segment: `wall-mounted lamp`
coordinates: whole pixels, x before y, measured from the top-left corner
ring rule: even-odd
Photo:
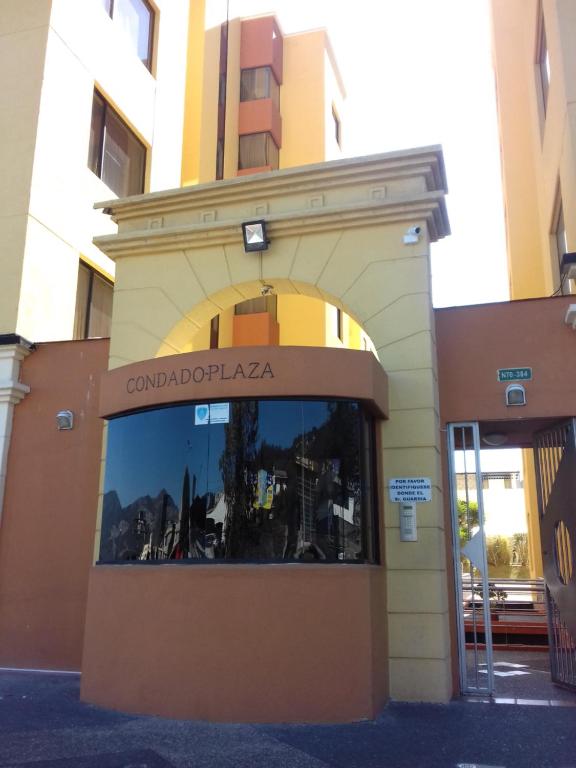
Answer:
[[[570,253],[566,253],[562,255],[560,266],[560,273],[562,282],[568,279],[576,279],[576,252],[572,252]]]
[[[267,237],[266,224],[265,220],[259,220],[241,223],[244,243],[244,248],[245,252],[258,252],[267,250],[270,242]]]
[[[565,321],[564,319],[565,324],[570,325],[576,331],[576,304],[570,304],[566,312],[565,317]]]
[[[500,447],[508,442],[508,435],[504,433],[490,433],[482,436],[482,442],[487,445],[491,447]]]
[[[511,384],[506,388],[505,395],[505,402],[506,406],[522,406],[526,405],[526,394],[524,386],[520,384]]]
[[[69,430],[73,429],[74,421],[74,415],[72,411],[68,410],[60,410],[56,415],[57,430]]]

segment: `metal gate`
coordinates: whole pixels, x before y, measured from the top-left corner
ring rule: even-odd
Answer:
[[[488,578],[485,541],[479,430],[477,422],[467,422],[447,425],[450,474],[452,521],[458,626],[461,693],[487,695],[492,694],[494,686],[490,613],[490,589]]]
[[[576,575],[573,558],[576,540],[576,419],[571,420],[535,434],[534,445],[542,552],[548,611],[551,677],[554,682],[576,691]]]

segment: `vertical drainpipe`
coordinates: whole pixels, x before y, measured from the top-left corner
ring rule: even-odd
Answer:
[[[0,336],[0,523],[2,517],[3,503],[6,480],[9,447],[12,428],[14,406],[20,402],[30,391],[30,387],[19,381],[21,362],[29,354],[33,347],[31,343],[16,334],[5,334]]]

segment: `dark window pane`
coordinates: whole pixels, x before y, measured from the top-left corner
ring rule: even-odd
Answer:
[[[112,310],[113,290],[112,285],[97,274],[93,273],[92,281],[92,288],[88,332],[88,337],[92,338],[101,337],[106,337],[110,335]]]
[[[212,318],[210,326],[210,349],[217,349],[219,346],[219,315]]]
[[[143,0],[114,0],[113,17],[115,23],[119,25],[129,40],[131,45],[138,56],[149,70],[151,65],[150,56],[153,15],[151,9]]]
[[[339,147],[341,144],[341,125],[340,120],[333,106],[332,108],[332,115],[334,123],[334,133],[336,141]]]
[[[108,107],[107,111],[103,147],[101,178],[119,197],[135,194],[143,192],[145,149],[139,140],[132,134],[124,123]]]
[[[241,315],[268,312],[275,320],[277,316],[277,296],[273,294],[271,295],[263,296],[247,300],[236,305],[235,306],[235,315]]]
[[[79,264],[75,315],[73,339],[82,339],[86,337],[87,317],[88,316],[91,276],[91,270],[83,264]]]
[[[105,105],[103,100],[95,90],[93,98],[92,116],[91,121],[89,149],[88,167],[96,174],[100,175],[100,162],[103,138]]]
[[[279,86],[270,67],[262,67],[252,69],[242,70],[241,74],[240,93],[240,101],[246,101],[268,98],[271,98],[276,107],[279,108]]]
[[[263,400],[177,406],[120,417],[109,423],[100,560],[156,559],[350,561],[375,561],[372,486],[373,443],[363,435],[371,432],[371,420],[364,416],[357,403],[345,401],[294,401]],[[142,378],[141,386],[153,385]]]
[[[74,331],[74,339],[101,337],[106,337],[110,335],[113,291],[113,285],[84,264],[80,262],[78,277]]]
[[[279,164],[279,153],[276,145],[269,133],[259,133],[240,136],[239,143],[239,169],[255,168],[269,166],[273,169],[277,169]]]

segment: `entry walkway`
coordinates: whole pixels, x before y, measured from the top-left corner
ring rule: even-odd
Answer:
[[[0,672],[0,765],[4,768],[229,768],[450,768],[480,766],[515,768],[576,768],[573,736],[576,731],[576,706],[549,707],[455,702],[448,705],[422,705],[390,704],[377,721],[338,726],[276,726],[220,725],[124,715],[79,703],[79,677],[55,674]]]

